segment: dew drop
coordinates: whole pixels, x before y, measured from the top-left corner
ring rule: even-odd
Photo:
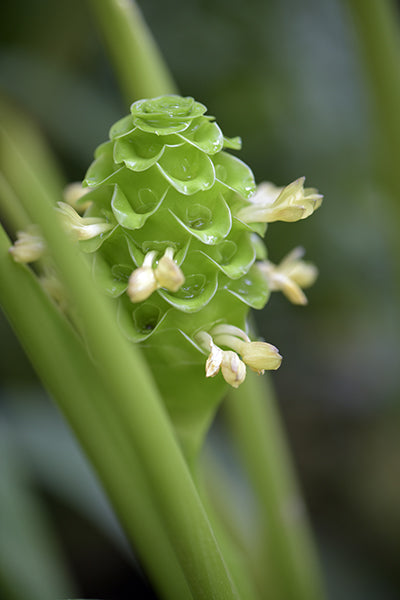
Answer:
[[[196,204],[189,207],[186,212],[186,224],[193,229],[200,230],[206,229],[211,227],[212,223],[212,211],[206,207],[199,204]]]
[[[207,280],[205,275],[201,274],[187,276],[184,284],[176,295],[180,298],[185,299],[192,299],[199,296],[203,291],[206,285]]]

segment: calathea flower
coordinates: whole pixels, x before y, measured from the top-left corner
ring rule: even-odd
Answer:
[[[279,367],[282,358],[274,345],[261,341],[251,341],[247,333],[247,318],[250,308],[263,309],[272,290],[280,289],[293,300],[303,302],[301,288],[313,279],[299,260],[298,254],[290,256],[277,266],[269,262],[261,239],[265,233],[266,224],[277,220],[292,221],[308,217],[321,204],[322,196],[313,188],[304,188],[304,177],[283,188],[263,183],[257,189],[251,169],[228,150],[240,150],[240,138],[226,138],[212,116],[206,115],[206,107],[192,98],[171,95],[132,103],[130,113],[111,126],[108,140],[97,148],[94,161],[89,168],[81,188],[68,191],[67,200],[56,209],[65,226],[77,239],[90,264],[94,279],[115,302],[119,326],[129,340],[141,345],[171,415],[182,438],[187,435],[187,425],[192,417],[203,432],[227,383],[236,388],[244,381],[247,367],[258,372]]]

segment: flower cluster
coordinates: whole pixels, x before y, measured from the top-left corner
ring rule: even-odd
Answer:
[[[276,370],[280,366],[282,358],[276,346],[260,341],[251,341],[247,334],[239,328],[228,324],[220,324],[212,328],[209,333],[203,331],[196,334],[196,339],[202,346],[210,351],[206,364],[206,377],[214,377],[221,370],[224,380],[234,387],[238,387],[244,380],[246,375],[246,365],[259,374],[263,374],[265,370]],[[229,350],[221,350],[220,345],[231,349]]]
[[[126,336],[133,342],[141,344],[157,379],[164,363],[175,359],[183,365],[205,365],[206,378],[217,378],[219,372],[227,383],[236,388],[245,379],[247,367],[259,373],[279,367],[282,359],[276,347],[263,341],[251,341],[246,332],[247,316],[250,308],[263,309],[271,291],[280,290],[293,302],[303,305],[306,301],[302,288],[311,284],[316,276],[316,268],[301,260],[302,251],[297,249],[276,266],[260,253],[260,241],[268,222],[303,220],[321,205],[322,197],[316,190],[304,187],[304,178],[298,179],[286,187],[279,188],[270,183],[255,185],[253,174],[247,165],[226,150],[240,150],[240,138],[226,138],[212,116],[206,115],[206,107],[193,99],[173,95],[134,102],[130,114],[111,126],[109,140],[98,147],[82,186],[68,186],[65,203],[59,203],[56,211],[64,226],[79,243],[89,262],[95,280],[116,303],[119,325]],[[12,250],[15,261],[28,262],[39,259],[46,250],[38,230],[20,235]],[[56,289],[53,279],[46,289]]]

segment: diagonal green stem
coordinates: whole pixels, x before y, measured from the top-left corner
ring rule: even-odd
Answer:
[[[375,129],[374,163],[377,167],[375,175],[379,175],[381,188],[388,192],[386,200],[391,202],[391,215],[400,219],[400,179],[398,175],[398,158],[400,154],[400,54],[399,21],[398,7],[394,0],[349,0],[344,3],[353,21],[362,59],[373,104]],[[397,220],[393,218],[387,227],[388,236],[395,256],[400,255],[400,239],[396,226],[391,226]],[[400,279],[400,261],[392,261],[399,282]],[[397,297],[400,288],[397,283]]]
[[[29,219],[21,206],[15,193],[2,173],[0,171],[0,195],[2,207],[2,215],[1,215],[8,227],[14,230],[21,230],[25,228],[29,225]]]
[[[225,407],[225,412],[238,448],[260,505],[264,519],[263,527],[264,563],[261,567],[262,583],[260,588],[271,590],[271,596],[265,594],[265,598],[272,597],[276,600],[320,600],[324,597],[317,560],[297,483],[293,472],[289,455],[276,407],[271,385],[266,377],[259,377],[249,372],[244,383],[236,390],[231,392]]]
[[[93,12],[97,18],[101,30],[105,38],[122,89],[126,100],[130,103],[135,99],[157,96],[170,93],[176,93],[176,88],[168,70],[136,3],[132,0],[90,0]]]
[[[146,364],[137,348],[126,341],[118,330],[114,316],[105,300],[93,286],[87,267],[76,245],[71,243],[57,221],[51,206],[58,198],[51,197],[33,172],[22,148],[15,145],[7,132],[3,131],[1,143],[6,144],[10,158],[7,176],[32,220],[40,226],[58,271],[85,328],[85,340],[101,374],[101,379],[115,410],[120,428],[129,438],[148,478],[149,486],[169,540],[175,551],[194,597],[206,599],[216,597],[222,600],[237,598],[235,587],[224,562],[207,517],[190,474],[162,405]]]
[[[392,173],[392,177],[396,179],[396,187],[400,187],[397,175],[398,163],[397,158],[400,152],[400,115],[399,111],[400,95],[400,49],[398,8],[393,0],[349,0],[345,3],[354,22],[374,105],[376,110],[375,115],[382,137],[381,141],[384,145],[384,162],[389,162],[387,172]]]
[[[260,600],[261,597],[258,591],[249,566],[249,558],[246,554],[244,549],[228,527],[223,514],[216,505],[215,500],[211,495],[207,485],[200,482],[198,486],[201,492],[201,496],[212,524],[217,539],[240,594],[244,600]],[[226,504],[223,511],[227,511]]]
[[[26,351],[43,382],[60,407],[94,466],[127,532],[132,540],[145,568],[161,597],[170,600],[192,598],[174,551],[165,534],[164,529],[155,509],[143,470],[128,439],[120,429],[108,398],[105,394],[100,375],[96,370],[81,342],[69,324],[46,295],[29,269],[14,263],[8,253],[9,242],[4,232],[0,227],[0,278],[2,282],[0,297],[1,305],[15,329]]]

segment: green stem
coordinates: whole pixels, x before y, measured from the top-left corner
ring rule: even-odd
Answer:
[[[0,194],[2,209],[2,215],[0,215],[10,229],[16,231],[25,229],[30,223],[28,216],[22,207],[17,196],[2,173],[0,171]]]
[[[390,166],[388,170],[396,180],[397,187],[400,186],[397,175],[398,163],[397,158],[400,152],[400,114],[399,110],[400,100],[400,49],[397,5],[393,0],[347,0],[346,5],[349,9],[354,22],[370,85],[371,94],[376,108],[376,117],[386,148],[384,162],[389,161]]]
[[[0,96],[0,125],[6,130],[12,132],[12,137],[15,144],[24,149],[25,154],[29,157],[29,161],[31,169],[42,182],[52,195],[56,195],[65,185],[64,177],[57,162],[54,157],[35,123],[21,111],[15,109],[12,103]],[[7,145],[0,138],[0,154],[1,170],[8,181],[7,173],[9,169],[13,170],[12,161],[12,156],[9,154]],[[11,185],[10,181],[7,182]]]
[[[232,499],[227,497],[220,488],[220,487],[210,480],[210,473],[213,469],[213,465],[209,456],[206,462],[207,472],[203,472],[197,480],[198,485],[204,505],[205,505],[218,541],[231,573],[242,598],[246,600],[260,600],[261,597],[258,592],[252,573],[251,559],[246,551],[249,549],[244,547],[232,527],[228,516],[230,503]],[[222,508],[220,502],[224,503]]]
[[[354,23],[367,78],[374,107],[374,121],[377,125],[376,132],[374,162],[377,167],[381,188],[388,191],[386,198],[391,204],[391,220],[387,225],[388,236],[393,249],[394,256],[400,256],[400,238],[395,224],[400,216],[400,179],[398,175],[398,158],[400,154],[400,52],[398,8],[393,0],[348,0],[345,4]],[[394,267],[397,271],[397,279],[400,280],[400,261],[394,261]],[[397,220],[392,218],[396,214]],[[398,284],[395,289],[400,289]]]
[[[0,298],[2,306],[19,337],[31,361],[46,387],[58,404],[93,464],[128,534],[132,540],[142,562],[161,597],[170,600],[178,598],[190,600],[192,597],[172,547],[166,536],[161,522],[154,508],[147,482],[131,445],[120,429],[109,401],[105,394],[99,375],[80,341],[69,324],[46,295],[29,269],[13,262],[8,253],[9,240],[0,227],[0,276],[2,283]]]
[[[317,561],[297,483],[292,468],[288,450],[275,404],[272,388],[266,376],[259,377],[249,372],[244,383],[237,390],[232,391],[224,407],[237,446],[239,450],[263,513],[263,543],[266,553],[261,569],[262,581],[261,585],[263,590],[272,590],[271,595],[265,594],[265,598],[270,597],[276,600],[320,600],[324,597]]]
[[[55,216],[51,206],[58,198],[50,197],[30,167],[28,157],[24,156],[23,148],[15,146],[10,136],[3,132],[3,141],[7,146],[10,157],[8,178],[21,200],[25,209],[33,221],[40,226],[55,264],[72,302],[85,328],[85,338],[89,351],[98,365],[104,387],[112,401],[121,429],[128,435],[146,473],[150,488],[170,542],[173,546],[194,597],[207,599],[215,597],[222,600],[237,598],[237,592],[224,562],[206,514],[155,387],[146,364],[137,348],[122,337],[109,305],[93,285],[89,272],[78,247],[67,238]]]
[[[137,5],[133,0],[90,0],[93,12],[97,18],[101,30],[105,38],[124,96],[129,104],[136,99],[152,97],[170,93],[176,93],[176,88],[162,57],[145,22]]]

